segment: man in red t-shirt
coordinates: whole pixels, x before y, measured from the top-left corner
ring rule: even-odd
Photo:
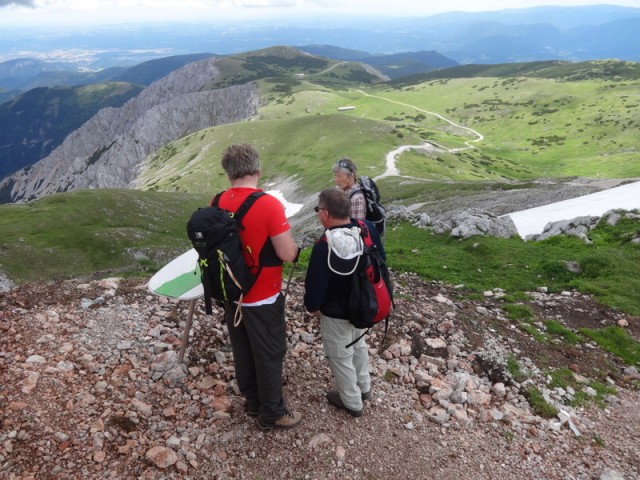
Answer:
[[[286,325],[284,311],[284,298],[281,293],[283,262],[294,262],[300,250],[294,241],[282,203],[273,196],[263,195],[248,211],[242,221],[244,228],[240,234],[245,253],[245,259],[249,266],[258,265],[262,267],[256,282],[242,300],[242,322],[234,326],[235,304],[224,303],[225,319],[231,340],[238,386],[246,401],[246,410],[249,415],[258,416],[258,424],[262,429],[289,428],[297,424],[303,416],[298,412],[288,410],[282,393],[282,377],[284,357],[286,352]],[[230,145],[223,154],[221,164],[229,179],[231,188],[222,193],[218,206],[234,213],[251,193],[260,191],[257,187],[260,175],[259,153],[250,145]]]

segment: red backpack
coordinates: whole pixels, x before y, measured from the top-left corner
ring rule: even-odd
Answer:
[[[358,224],[361,230],[361,236],[364,242],[363,254],[358,258],[358,264],[352,276],[351,294],[349,301],[349,320],[357,328],[366,328],[365,333],[346,347],[350,347],[366,334],[369,329],[381,321],[385,319],[385,336],[388,328],[388,320],[391,310],[395,306],[393,300],[393,287],[388,269],[379,251],[373,241],[366,224],[358,219]]]

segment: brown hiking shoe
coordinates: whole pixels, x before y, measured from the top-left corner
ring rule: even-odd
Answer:
[[[293,427],[299,423],[302,417],[301,413],[295,411],[291,411],[287,410],[283,416],[277,420],[271,422],[267,422],[260,418],[258,420],[258,424],[260,428],[264,430],[279,429],[287,429]]]

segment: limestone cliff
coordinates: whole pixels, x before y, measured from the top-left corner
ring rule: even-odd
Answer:
[[[252,83],[215,90],[203,90],[218,74],[215,58],[208,58],[187,65],[152,84],[120,108],[106,108],[102,110],[66,138],[64,142],[48,156],[36,163],[2,180],[0,184],[0,202],[5,203],[38,198],[48,194],[82,188],[126,188],[135,180],[140,162],[148,155],[166,143],[198,130],[211,126],[240,121],[257,113],[259,97],[256,85]]]

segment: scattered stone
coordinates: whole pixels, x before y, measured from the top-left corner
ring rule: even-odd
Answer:
[[[605,468],[601,474],[599,478],[599,480],[625,480],[625,476],[621,474],[615,470],[609,468]]]
[[[157,467],[161,469],[165,469],[173,465],[178,461],[178,457],[176,453],[169,448],[160,446],[156,446],[149,449],[145,454],[145,458]]]
[[[102,295],[93,281],[82,288],[83,296],[107,299],[99,308],[80,309],[78,305],[6,310],[0,309],[2,331],[13,347],[0,349],[0,365],[8,380],[0,398],[5,407],[5,428],[0,435],[0,465],[11,468],[26,443],[40,449],[39,437],[53,445],[52,454],[35,460],[39,472],[51,463],[51,473],[62,477],[68,468],[88,472],[84,478],[105,478],[125,465],[135,478],[155,478],[159,476],[241,478],[250,474],[244,468],[260,455],[251,442],[259,442],[261,452],[276,451],[280,444],[313,461],[315,457],[328,458],[334,467],[359,477],[367,474],[359,463],[345,464],[346,450],[338,438],[321,432],[325,429],[263,432],[243,410],[243,402],[236,383],[226,328],[211,321],[197,308],[185,362],[176,361],[186,305],[154,297],[134,296],[135,302],[128,303],[119,295]],[[542,441],[552,449],[567,449],[572,436],[591,434],[597,423],[582,418],[582,412],[562,405],[579,392],[596,395],[577,355],[572,369],[579,387],[546,391],[568,415],[550,423],[532,414],[519,386],[505,372],[505,357],[515,355],[528,381],[545,384],[545,377],[518,348],[492,330],[500,326],[499,309],[492,306],[504,292],[493,288],[483,306],[461,298],[449,287],[434,283],[427,289],[410,276],[398,276],[399,290],[423,308],[408,311],[401,295],[396,313],[406,320],[393,324],[393,333],[384,338],[381,329],[372,329],[368,335],[374,393],[362,418],[354,419],[316,399],[320,389],[327,388],[330,375],[322,349],[318,325],[308,320],[293,296],[294,307],[289,309],[286,383],[292,408],[303,412],[303,425],[317,429],[317,416],[330,416],[333,426],[353,430],[355,446],[358,436],[369,436],[371,426],[383,419],[387,433],[415,441],[438,430],[446,438],[455,431],[450,446],[464,452],[462,443],[473,444],[483,435],[502,435],[533,458],[542,453]],[[544,309],[549,305],[570,305],[582,297],[574,291],[563,295],[533,291],[531,300]],[[472,352],[464,327],[473,325],[483,337],[484,347]],[[597,471],[602,450],[591,448],[589,469]],[[623,369],[620,380],[633,380],[639,375],[636,366]],[[618,397],[609,395],[607,412],[613,411]],[[292,464],[285,460],[279,463],[286,477]],[[605,318],[611,323],[624,318],[618,314]],[[561,475],[553,466],[547,476]],[[169,472],[152,472],[176,466]],[[304,431],[314,431],[310,441]],[[620,463],[608,460],[613,469]],[[51,399],[51,406],[40,398]]]
[[[318,434],[311,438],[308,445],[310,449],[316,449],[322,445],[331,444],[332,440],[330,436],[326,434],[322,433]]]

